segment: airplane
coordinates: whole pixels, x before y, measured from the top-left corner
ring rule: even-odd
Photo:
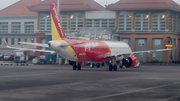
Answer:
[[[18,43],[29,45],[39,46],[44,47],[48,47],[54,51],[31,49],[30,50],[35,51],[41,51],[45,52],[56,53],[60,55],[69,60],[73,66],[73,70],[77,70],[75,69],[81,70],[81,66],[84,62],[88,61],[93,62],[103,62],[112,61],[109,66],[109,71],[113,71],[111,70],[117,71],[117,66],[116,61],[121,61],[121,63],[119,67],[121,68],[124,66],[128,68],[134,67],[138,64],[138,60],[136,56],[135,55],[139,53],[151,53],[159,51],[167,51],[172,50],[177,48],[177,37],[176,40],[176,44],[175,48],[172,48],[172,45],[166,45],[167,48],[165,49],[152,50],[142,51],[132,52],[132,51],[128,44],[118,41],[110,41],[90,40],[84,40],[72,39],[68,39],[65,34],[63,29],[59,15],[55,4],[50,4],[51,16],[51,26],[52,36],[52,40],[47,43],[48,44],[32,43],[24,42],[20,42]],[[28,49],[13,47],[9,47],[6,42],[6,41],[3,36],[5,44],[8,48],[11,48],[23,50],[28,50],[30,49]]]

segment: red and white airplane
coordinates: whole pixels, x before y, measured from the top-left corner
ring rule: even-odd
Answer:
[[[35,46],[48,47],[54,51],[43,50],[31,49],[12,47],[8,46],[4,38],[3,36],[3,38],[6,46],[9,48],[24,50],[40,51],[47,52],[56,53],[73,62],[73,70],[77,70],[75,69],[81,70],[81,66],[85,61],[96,62],[101,62],[110,61],[111,59],[112,63],[109,66],[109,70],[112,71],[112,70],[116,71],[117,69],[116,61],[122,61],[120,65],[120,67],[125,66],[128,68],[130,68],[136,66],[138,62],[138,60],[135,54],[142,53],[151,53],[159,51],[163,51],[172,50],[172,45],[167,45],[168,49],[164,49],[152,50],[144,51],[132,52],[131,48],[126,43],[117,41],[118,42],[110,41],[88,40],[82,40],[70,39],[66,38],[66,36],[63,29],[57,9],[55,4],[51,4],[50,6],[51,12],[51,19],[52,37],[52,41],[50,41],[46,44],[35,43],[19,42],[22,44],[33,45]],[[177,46],[177,39],[176,41],[176,48]]]

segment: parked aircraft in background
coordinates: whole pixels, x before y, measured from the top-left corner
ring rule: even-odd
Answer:
[[[138,62],[138,60],[135,54],[142,53],[152,53],[158,51],[164,51],[173,50],[172,45],[166,45],[167,49],[163,49],[153,50],[144,51],[132,52],[131,48],[126,43],[117,41],[109,41],[89,40],[82,40],[70,39],[66,38],[66,36],[63,29],[57,9],[54,3],[50,5],[51,13],[51,19],[52,37],[52,41],[50,41],[46,44],[33,43],[21,42],[19,43],[24,44],[38,46],[44,47],[48,47],[54,51],[39,50],[35,49],[31,49],[33,51],[41,51],[54,53],[55,52],[60,55],[69,60],[70,60],[73,66],[73,70],[77,70],[75,69],[81,70],[81,65],[86,61],[95,62],[99,62],[112,61],[109,66],[109,71],[115,70],[114,71],[118,70],[117,69],[117,66],[116,61],[121,61],[120,67],[125,66],[128,68],[130,68],[136,66]],[[25,49],[14,47],[8,47],[6,41],[5,43],[8,48],[11,48],[23,50],[29,50],[29,49]],[[176,48],[177,46],[177,39],[176,41]]]

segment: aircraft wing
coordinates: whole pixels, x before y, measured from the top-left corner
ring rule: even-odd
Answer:
[[[135,55],[141,53],[149,53],[150,54],[154,52],[167,51],[173,50],[177,48],[176,46],[175,48],[167,49],[163,49],[151,50],[143,51],[129,52],[117,54],[108,55],[103,57],[104,58],[118,57],[123,56]]]
[[[39,46],[44,47],[50,47],[46,44],[34,43],[23,42],[19,42],[19,43],[27,45]],[[76,45],[81,44],[87,43],[85,42],[80,42],[82,43],[78,43],[68,44],[62,44],[57,47],[64,47]]]
[[[44,52],[50,52],[52,54],[57,53],[55,51],[47,50],[34,49],[22,48],[16,47],[12,47],[8,46],[8,45],[4,37],[5,36],[2,36],[5,44],[7,48],[16,49],[16,50],[25,51],[31,51],[35,52],[33,51]]]
[[[48,45],[47,44],[35,43],[22,42],[19,42],[19,43],[27,45],[39,46],[44,47],[48,47]]]
[[[150,53],[150,54],[154,52],[167,51],[168,51],[172,50],[177,49],[177,35],[176,37],[176,41],[175,48],[172,48],[172,45],[166,45],[167,49],[163,49],[151,50],[143,51],[129,52],[122,53],[118,54],[106,55],[102,58],[108,58],[115,57],[126,56],[124,57],[131,55],[135,55],[141,53]]]

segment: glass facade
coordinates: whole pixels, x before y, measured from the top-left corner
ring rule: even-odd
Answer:
[[[165,11],[152,11],[152,15],[150,17],[149,15],[149,11],[142,11],[144,12],[138,11],[134,11],[135,13],[135,21],[134,25],[135,27],[135,31],[148,31],[149,29],[149,23],[151,23],[152,31],[165,31],[166,19]],[[121,31],[131,31],[132,29],[132,11],[119,11],[118,20],[118,30]],[[115,17],[114,19],[112,18],[107,19],[105,18],[94,18],[96,19],[91,18],[87,18],[86,21],[86,27],[98,27],[111,28],[115,28]],[[70,31],[79,31],[80,28],[83,27],[83,12],[70,12],[70,23],[69,28],[70,26]],[[51,24],[50,13],[41,13],[40,16],[40,30],[43,31],[51,31]],[[62,12],[60,15],[61,20],[63,28],[66,32],[68,29],[68,12]],[[175,23],[176,13],[173,13],[173,17],[172,17],[171,17],[172,13],[173,12],[169,11],[169,18],[168,27],[170,31],[172,29],[171,26],[175,32]],[[31,31],[28,32],[28,30],[32,30],[32,27],[26,27],[25,30],[26,33],[30,33]],[[149,18],[151,17],[151,22],[149,22]],[[172,21],[173,21],[173,25],[172,26]],[[172,20],[171,18],[173,18],[173,20]],[[178,29],[179,31],[179,28]]]
[[[49,31],[51,30],[51,21],[50,14],[40,14],[40,30]]]
[[[123,30],[130,31],[132,28],[132,14],[127,14],[129,15],[124,14],[126,15],[119,15],[119,30]]]
[[[14,38],[11,38],[11,45],[14,45]]]
[[[34,33],[34,22],[24,22],[25,28],[25,33]]]
[[[169,12],[169,30],[171,30],[171,12]]]
[[[176,13],[173,13],[173,31],[175,31],[175,25]]]
[[[86,19],[86,27],[100,27],[111,28],[115,28],[115,19]]]
[[[165,14],[153,14],[152,17],[152,30],[157,31],[161,31],[165,30],[165,17],[166,19]]]
[[[148,28],[149,26],[148,27],[149,23],[148,25],[149,19],[149,15],[145,14],[139,15],[141,14],[137,14],[136,16],[135,14],[135,30],[148,30]]]
[[[180,32],[180,18],[178,13],[177,18],[177,32]]]
[[[11,27],[11,32],[13,33],[17,33],[15,34],[21,33],[21,22],[12,22]]]
[[[67,30],[67,14],[61,14],[60,18],[61,20],[62,25],[64,30]]]
[[[18,45],[20,45],[19,41],[20,42],[21,42],[21,38],[18,38]]]
[[[51,21],[50,12],[49,14],[45,13],[41,13],[43,14],[40,14],[40,30],[43,31],[51,31]],[[60,16],[62,25],[64,30],[67,30],[67,13],[61,13]]]
[[[78,31],[82,26],[83,28],[83,14],[78,12],[77,13],[71,14],[70,21],[70,30],[74,31]]]
[[[0,22],[0,33],[8,33],[8,22]]]

